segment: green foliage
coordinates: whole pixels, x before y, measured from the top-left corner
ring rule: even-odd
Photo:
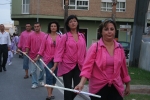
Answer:
[[[146,71],[142,69],[134,67],[128,67],[129,75],[130,73],[131,80],[130,84],[135,85],[150,85],[150,72],[148,71]]]
[[[124,100],[150,100],[150,95],[142,94],[131,94],[129,95],[124,97]]]

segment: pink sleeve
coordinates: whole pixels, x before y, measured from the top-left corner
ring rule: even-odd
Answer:
[[[22,32],[19,38],[18,47],[18,48],[22,49],[22,39],[23,41],[22,36]]]
[[[43,38],[42,41],[39,52],[37,53],[42,56],[43,53],[45,49],[46,39],[47,36]]]
[[[62,36],[59,42],[58,41],[58,46],[56,48],[56,53],[54,57],[54,62],[62,62],[62,56],[63,56],[66,45],[66,40],[67,42],[66,38],[67,40],[66,34],[62,35]]]
[[[124,50],[122,50],[123,60],[122,66],[121,69],[121,77],[123,82],[126,83],[131,81],[131,79],[128,73],[128,70],[126,64],[126,60],[124,52]]]
[[[89,49],[86,56],[83,66],[80,76],[85,76],[83,77],[90,78],[91,76],[91,75],[93,68],[95,60],[96,54],[96,48],[97,44],[95,43],[93,43]]]
[[[25,47],[30,49],[31,43],[31,36],[30,34],[25,44]]]

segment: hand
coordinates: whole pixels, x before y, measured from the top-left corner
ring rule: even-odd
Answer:
[[[56,68],[56,67],[53,66],[51,69],[52,72],[54,72]]]
[[[17,52],[20,53],[20,49],[17,49]]]
[[[37,56],[36,58],[32,60],[35,62],[38,60],[38,57]]]
[[[80,83],[73,89],[80,91],[78,92],[82,91],[82,90],[84,86],[84,85]]]
[[[124,96],[126,96],[130,94],[130,86],[131,85],[127,84],[124,92]]]

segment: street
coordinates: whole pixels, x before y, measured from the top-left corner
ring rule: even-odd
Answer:
[[[35,89],[31,89],[31,77],[27,79],[25,79],[23,78],[25,73],[22,67],[22,62],[23,62],[22,58],[19,58],[18,55],[15,55],[12,62],[12,65],[9,66],[8,64],[6,67],[7,71],[6,72],[2,71],[0,74],[0,100],[46,100],[47,92],[46,88],[44,87],[39,87]],[[63,100],[63,90],[54,89],[53,94],[55,97],[55,99],[53,100]],[[85,99],[81,98],[79,95],[73,100],[83,100]],[[61,86],[58,82],[56,85]]]

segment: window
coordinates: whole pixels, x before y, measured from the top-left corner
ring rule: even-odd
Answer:
[[[116,11],[119,12],[124,12],[125,10],[125,2],[117,2],[117,4]]]
[[[69,0],[69,9],[76,10],[88,10],[89,8],[89,0]],[[64,1],[64,7],[65,5],[65,0]]]
[[[22,0],[22,14],[29,14],[29,2],[31,1],[27,0]]]
[[[112,0],[102,0],[101,5],[101,11],[106,11],[111,12],[112,10]],[[126,0],[117,0],[116,11],[117,12],[124,12],[126,9]]]

